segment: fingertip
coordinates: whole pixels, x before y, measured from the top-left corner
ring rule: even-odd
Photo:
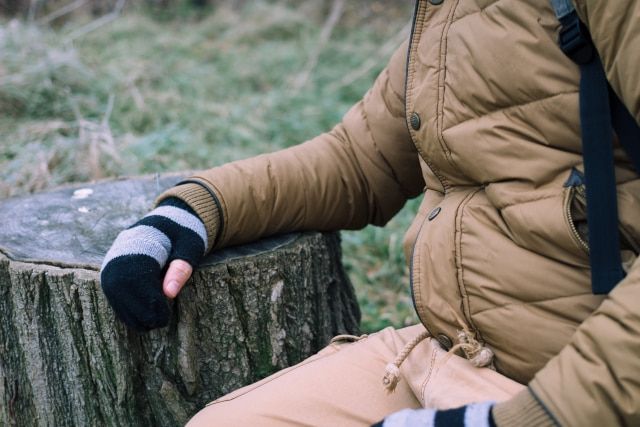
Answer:
[[[180,286],[177,281],[173,280],[171,280],[165,285],[164,286],[164,293],[167,297],[172,299],[176,297],[180,290]]]
[[[163,291],[166,297],[172,299],[176,297],[192,274],[193,269],[189,263],[183,260],[178,259],[171,262],[165,276],[163,283]]]

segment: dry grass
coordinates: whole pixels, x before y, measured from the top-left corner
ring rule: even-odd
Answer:
[[[53,30],[44,25],[30,25],[17,21],[0,23],[0,197],[41,190],[50,186],[111,176],[205,168],[299,143],[331,128],[366,91],[406,31],[411,12],[411,2],[347,1],[325,36],[331,2],[261,1],[248,2],[240,9],[222,5],[211,12],[185,8],[155,15],[135,8],[89,32],[88,21],[71,20]],[[408,278],[400,247],[403,233],[416,207],[413,202],[385,229],[370,227],[363,231],[344,233],[345,263],[358,290],[364,314],[363,328],[370,331],[391,324],[398,326],[415,322],[408,294]]]

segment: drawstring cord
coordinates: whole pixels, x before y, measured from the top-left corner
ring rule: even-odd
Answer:
[[[385,374],[382,381],[383,384],[388,393],[393,393],[400,380],[400,367],[411,351],[422,341],[430,336],[429,332],[425,330],[404,346],[393,362],[387,364],[385,368]]]
[[[455,310],[451,310],[459,325],[462,329],[458,331],[458,343],[449,350],[448,353],[452,354],[461,349],[466,357],[474,367],[488,367],[494,370],[493,361],[494,354],[491,349],[485,346],[479,341],[476,338],[476,333],[468,328],[465,322]]]
[[[494,354],[491,349],[481,344],[475,337],[475,333],[470,331],[465,328],[465,329],[458,331],[458,339],[459,343],[452,347],[447,353],[452,354],[461,349],[472,365],[479,368],[482,367],[489,367],[492,365]]]
[[[458,343],[449,350],[446,354],[452,355],[460,349],[473,366],[478,367],[488,367],[494,370],[493,362],[494,354],[492,350],[484,345],[476,339],[476,333],[469,330],[455,312],[458,323],[463,327],[458,332]],[[397,386],[400,380],[400,366],[406,359],[411,351],[421,342],[425,339],[431,336],[429,332],[425,330],[404,346],[393,362],[387,364],[385,368],[385,373],[382,382],[388,393],[393,393]]]

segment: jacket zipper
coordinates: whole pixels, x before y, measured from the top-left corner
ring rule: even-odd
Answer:
[[[420,321],[430,334],[433,335],[429,329],[426,322],[422,317],[420,311],[417,306],[415,296],[414,289],[415,285],[414,272],[414,260],[416,256],[416,247],[420,239],[421,233],[426,221],[429,217],[425,215],[423,219],[419,229],[412,247],[411,253],[410,266],[409,265],[410,273],[410,285],[411,297],[414,309]]]
[[[409,124],[407,107],[409,90],[409,81],[410,61],[412,57],[412,51],[417,38],[416,34],[417,32],[417,19],[420,14],[426,10],[427,6],[422,7],[423,0],[417,0],[415,4],[410,36],[405,69],[405,125],[406,125],[412,141],[419,154],[439,181],[445,194],[448,188],[448,184],[446,179],[437,169],[433,167],[432,163],[426,155],[422,151],[419,145],[414,138]]]
[[[581,187],[577,186],[569,187],[569,192],[567,200],[564,211],[566,220],[570,228],[575,239],[584,250],[588,253],[589,251],[589,246],[587,242],[583,239],[578,231],[571,213],[571,209],[572,201],[575,197],[582,206],[586,206],[586,196],[583,188],[581,191]]]
[[[571,211],[571,202],[574,197],[586,211],[586,190],[584,186],[580,185],[581,186],[573,186],[569,188],[570,193],[565,208],[565,215],[573,234],[582,247],[589,253],[589,244],[582,238],[575,225]],[[618,229],[623,239],[631,248],[636,254],[640,253],[640,245],[638,245],[629,231],[619,222],[618,225]]]
[[[413,17],[407,55],[405,71],[405,124],[413,143],[420,155],[439,180],[444,189],[447,189],[442,179],[433,168],[430,163],[423,154],[419,146],[414,139],[407,119],[407,110],[409,87],[409,80],[410,60],[412,53],[416,31],[417,17],[421,10],[421,0],[416,0]],[[426,215],[422,221],[411,250],[409,270],[410,268],[410,290],[412,303],[415,311],[420,321],[430,334],[431,333],[428,328],[426,323],[417,307],[414,289],[414,261],[417,244],[427,217]]]

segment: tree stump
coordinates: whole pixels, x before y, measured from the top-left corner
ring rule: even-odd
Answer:
[[[115,318],[99,286],[99,263],[119,231],[133,223],[151,208],[154,196],[183,177],[173,175],[109,181],[59,189],[26,197],[8,199],[0,202],[0,341],[0,426],[173,426],[182,425],[207,402],[301,360],[323,347],[334,334],[358,332],[359,312],[353,290],[341,266],[338,234],[304,233],[274,237],[249,245],[226,249],[209,256],[174,303],[170,326],[141,335],[128,329]]]

